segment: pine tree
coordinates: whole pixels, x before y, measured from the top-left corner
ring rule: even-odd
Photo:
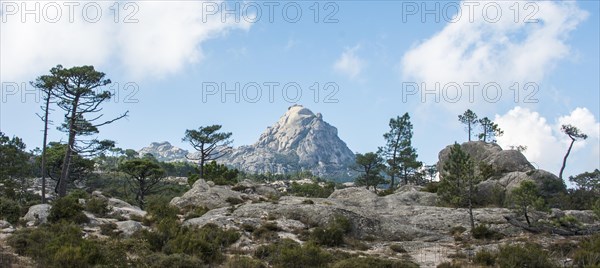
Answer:
[[[444,164],[438,191],[437,193],[443,201],[455,207],[467,207],[470,219],[471,228],[474,228],[473,201],[474,195],[476,191],[476,185],[480,180],[475,171],[475,165],[470,156],[462,150],[461,146],[456,142],[451,149],[448,159]]]
[[[477,116],[474,112],[469,109],[468,110],[464,112],[464,114],[458,116],[458,118],[461,123],[466,125],[466,130],[468,133],[468,141],[471,141],[471,135],[473,130],[477,124],[478,123]]]
[[[406,113],[401,117],[392,118],[389,123],[390,131],[383,135],[386,141],[386,145],[379,148],[378,153],[384,157],[387,165],[386,172],[390,178],[390,190],[394,187],[396,177],[401,178],[406,185],[415,174],[418,168],[422,166],[421,162],[417,161],[418,156],[415,149],[412,144],[413,127],[408,113]]]
[[[482,131],[478,136],[479,139],[485,142],[489,141],[492,142],[496,142],[495,138],[493,137],[498,137],[504,135],[504,131],[499,128],[497,124],[492,121],[487,117],[485,117],[478,120],[479,125],[480,123],[481,131]]]

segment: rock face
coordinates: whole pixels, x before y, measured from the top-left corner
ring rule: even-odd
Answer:
[[[186,156],[189,152],[186,150],[176,147],[172,146],[169,142],[163,141],[165,142],[154,142],[150,144],[150,145],[139,150],[138,153],[141,157],[145,154],[151,154],[159,161],[167,162],[176,161],[186,161]]]
[[[349,166],[354,162],[354,155],[344,142],[337,136],[337,129],[324,121],[320,113],[315,114],[304,106],[295,105],[288,108],[287,112],[272,126],[263,133],[255,144],[234,149],[232,153],[223,158],[221,162],[231,165],[239,169],[252,173],[278,173],[282,174],[306,170],[310,171],[314,174],[326,177],[349,177]]]

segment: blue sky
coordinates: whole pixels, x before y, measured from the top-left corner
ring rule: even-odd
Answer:
[[[21,95],[31,88],[21,86],[58,64],[69,66],[89,64],[106,73],[119,95],[104,107],[107,117],[130,110],[128,118],[101,129],[100,138],[115,139],[119,147],[139,149],[154,141],[169,141],[176,146],[190,149],[181,139],[185,130],[211,124],[222,124],[224,131],[232,131],[236,146],[254,143],[267,126],[271,125],[295,102],[323,115],[324,120],[337,127],[340,136],[354,152],[374,151],[384,143],[382,134],[387,131],[389,118],[409,112],[414,125],[414,144],[423,162],[435,163],[439,150],[455,141],[466,141],[466,134],[456,116],[469,108],[496,121],[506,133],[497,140],[501,146],[526,145],[525,155],[539,167],[557,173],[569,139],[559,131],[561,123],[575,124],[590,136],[585,142],[577,142],[565,173],[570,175],[600,167],[599,49],[600,25],[599,3],[595,1],[559,2],[482,2],[358,1],[238,2],[239,10],[234,2],[166,1],[104,1],[74,6],[72,18],[63,2],[39,2],[39,24],[34,15],[23,13],[23,5],[35,10],[34,2],[2,1],[2,21],[0,31],[2,97],[0,111],[0,129],[7,134],[22,137],[30,149],[40,146],[42,122],[35,115],[39,108],[31,94],[22,102]],[[240,86],[237,103],[234,95],[209,95],[207,85],[219,85],[219,90],[234,90],[237,82]],[[66,140],[65,136],[53,129],[51,140]],[[225,5],[235,11],[223,18],[220,13]],[[56,123],[61,121],[61,112],[56,110],[53,117]],[[294,85],[299,86],[302,97],[296,98]],[[261,87],[262,95],[257,99],[255,84]],[[271,102],[268,85],[275,85]],[[234,20],[236,12],[241,12],[239,23]],[[94,13],[95,8],[102,9],[102,16]],[[425,15],[422,9],[435,10]],[[463,94],[457,95],[457,84]],[[296,9],[303,14],[296,18]]]

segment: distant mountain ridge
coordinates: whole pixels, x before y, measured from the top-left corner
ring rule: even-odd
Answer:
[[[315,114],[310,110],[300,105],[292,105],[286,112],[275,124],[264,131],[257,142],[251,145],[242,146],[233,149],[231,153],[217,161],[250,173],[260,173],[287,174],[302,171],[309,171],[318,176],[341,179],[350,177],[352,173],[350,167],[354,162],[354,154],[338,136],[336,128],[323,120],[323,116],[319,113]],[[188,161],[185,157],[188,151],[173,146],[167,142],[153,143],[149,146],[141,149],[139,153],[151,153],[161,161]]]

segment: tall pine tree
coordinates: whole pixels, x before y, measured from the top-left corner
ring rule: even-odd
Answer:
[[[422,166],[421,162],[417,161],[418,156],[415,149],[412,144],[413,127],[408,113],[406,113],[401,117],[391,118],[389,122],[390,131],[386,133],[383,136],[386,141],[386,145],[379,148],[379,154],[383,156],[387,165],[386,172],[390,178],[390,190],[394,187],[396,177],[402,180],[404,184],[408,184],[414,176],[418,168]]]

